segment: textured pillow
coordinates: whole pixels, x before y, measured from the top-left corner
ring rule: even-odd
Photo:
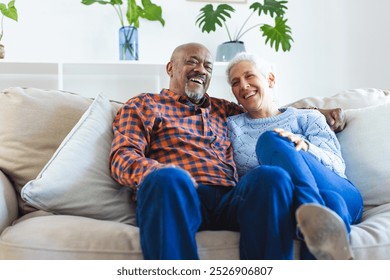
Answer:
[[[389,123],[390,119],[390,103],[359,109],[355,109],[345,110],[347,121],[347,125],[344,131],[337,134],[339,140],[341,145],[342,151],[346,164],[346,174],[351,181],[356,185],[361,192],[364,200],[364,205],[380,205],[386,203],[390,203],[390,145],[388,141],[390,137]]]
[[[135,207],[130,198],[130,193],[127,188],[122,187],[111,178],[109,164],[109,154],[113,137],[112,124],[116,111],[113,105],[103,96],[99,95],[84,114],[76,125],[66,137],[52,157],[39,174],[37,178],[27,183],[22,189],[21,195],[24,200],[36,208],[55,213],[82,216],[98,219],[121,222],[135,225]]]
[[[362,108],[385,103],[390,102],[390,92],[379,89],[371,88],[365,89],[356,89],[346,90],[329,97],[308,97],[297,101],[289,105],[297,108],[312,107],[316,107],[326,109],[337,108],[339,107],[343,109],[353,109]]]
[[[32,88],[13,87],[5,89],[0,92],[0,168],[13,183],[18,193],[23,186],[30,180],[34,179],[50,158],[65,137],[87,109],[93,100],[75,94],[54,90],[44,90]],[[18,194],[19,202],[20,214],[28,213],[36,209],[31,209],[22,201]]]

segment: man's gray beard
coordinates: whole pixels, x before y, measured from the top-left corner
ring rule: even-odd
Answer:
[[[204,94],[205,93],[200,93],[193,91],[189,90],[188,87],[188,86],[186,86],[185,91],[185,92],[189,99],[190,99],[196,103],[197,103],[203,98]]]

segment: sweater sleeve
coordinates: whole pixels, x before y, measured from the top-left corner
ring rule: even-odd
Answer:
[[[334,132],[330,128],[327,123],[325,117],[319,112],[310,110],[307,115],[306,123],[306,127],[303,138],[309,143],[309,148],[308,152],[312,154],[323,164],[341,176],[345,178],[345,163],[342,157],[340,144]]]

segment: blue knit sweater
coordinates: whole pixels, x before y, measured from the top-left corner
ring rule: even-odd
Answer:
[[[309,143],[309,152],[315,156],[320,162],[341,176],[345,178],[345,163],[342,157],[340,146],[335,134],[328,125],[324,116],[316,110],[288,108],[279,109],[282,113],[273,117],[253,119],[246,113],[239,114],[228,118],[228,126],[229,136],[233,146],[234,156],[234,160],[237,166],[238,173],[240,177],[244,175],[253,168],[259,165],[255,151],[257,140],[263,132],[272,130],[275,128],[280,128],[298,135]]]

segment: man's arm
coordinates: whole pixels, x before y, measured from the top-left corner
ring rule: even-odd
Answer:
[[[130,101],[120,109],[114,121],[113,126],[114,138],[112,144],[110,157],[111,173],[112,177],[122,185],[130,187],[135,190],[143,180],[145,176],[162,165],[155,160],[146,157],[145,152],[150,143],[150,136],[149,132],[152,128],[154,120],[153,108],[147,106],[139,108],[141,102],[139,100],[135,101]]]
[[[317,110],[322,114],[325,116],[327,123],[330,127],[335,133],[342,131],[345,127],[346,125],[346,118],[344,112],[341,108],[325,109],[323,109],[315,107],[306,107],[302,108],[296,107],[292,103],[291,106],[296,108],[299,109],[313,109]]]
[[[325,117],[328,124],[333,131],[337,133],[338,132],[343,131],[346,125],[346,117],[343,110],[340,108],[337,108],[333,109],[318,109],[318,111],[322,113]]]

